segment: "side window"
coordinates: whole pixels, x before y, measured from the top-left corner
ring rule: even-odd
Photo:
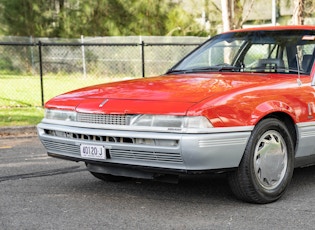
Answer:
[[[284,63],[285,72],[289,72],[290,71],[289,68],[289,63],[287,51],[286,49],[283,49],[283,53],[282,56]]]
[[[260,59],[277,58],[276,56],[277,54],[276,49],[277,45],[275,44],[253,44],[249,49],[246,54],[244,58],[244,64],[246,68],[256,67],[258,62]]]
[[[249,49],[246,54],[244,58],[244,62],[245,68],[247,68],[256,67],[259,59],[263,59],[268,58],[269,53],[270,49],[270,44],[253,44]]]
[[[298,44],[297,49],[299,64],[301,71],[308,73],[310,72],[312,67],[313,61],[313,54],[315,46],[315,44],[307,44],[303,45],[299,45]]]
[[[253,44],[249,49],[244,57],[244,61],[243,62],[246,69],[251,70],[249,69],[254,68],[258,71],[271,72],[288,72],[288,61],[286,51],[282,47],[277,44]]]

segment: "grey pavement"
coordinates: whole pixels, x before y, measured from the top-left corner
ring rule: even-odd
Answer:
[[[37,135],[36,126],[8,126],[6,127],[0,127],[0,138],[8,137],[12,137],[31,136],[35,136]]]
[[[314,197],[315,185],[315,167],[304,168],[295,170],[292,182],[283,198],[276,202],[265,205],[258,205],[241,202],[235,199],[228,186],[225,176],[192,176],[182,177],[179,184],[171,184],[141,180],[132,180],[119,183],[103,182],[93,177],[85,168],[84,164],[48,157],[41,143],[33,132],[23,131],[17,136],[12,135],[0,138],[0,229],[110,229],[167,229],[177,229],[181,230],[192,229],[202,230],[215,229],[314,229],[315,223],[315,201]]]

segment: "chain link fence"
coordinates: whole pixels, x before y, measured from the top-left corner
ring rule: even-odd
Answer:
[[[19,37],[5,37],[0,39],[0,108],[11,107],[42,106],[49,98],[71,90],[90,85],[114,81],[159,75],[164,73],[183,57],[200,44],[206,40],[206,38],[196,37],[99,37],[75,39],[23,38]]]

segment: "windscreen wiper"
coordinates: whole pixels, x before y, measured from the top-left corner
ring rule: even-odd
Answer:
[[[242,69],[242,67],[233,66],[227,65],[221,66],[214,66],[202,67],[190,69],[178,70],[176,69],[172,70],[172,69],[166,72],[168,73],[165,74],[170,74],[170,73],[174,74],[179,73],[194,73],[201,72],[216,71],[220,71],[218,72],[225,71],[234,71]]]

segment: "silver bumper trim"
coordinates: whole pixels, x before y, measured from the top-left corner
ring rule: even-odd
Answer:
[[[237,167],[241,159],[251,132],[249,127],[240,127],[238,131],[235,127],[233,132],[196,133],[191,134],[183,133],[145,132],[138,131],[112,130],[98,128],[76,127],[44,123],[42,122],[37,126],[39,137],[48,152],[56,156],[74,158],[78,160],[99,163],[109,163],[126,165],[168,169],[173,170],[182,170],[187,171],[194,170],[207,170],[224,169]],[[120,141],[116,142],[97,141],[93,139],[86,138],[80,139],[67,136],[55,136],[49,135],[49,130],[66,133],[75,133],[90,136],[110,136],[117,137],[121,140],[135,140],[140,139],[157,141],[158,145],[154,145],[149,142],[146,144],[132,143]],[[84,159],[80,154],[80,144],[103,145],[106,149],[108,156],[107,160]],[[170,142],[158,142],[158,140],[165,140]],[[173,145],[169,145],[164,143],[178,143]]]

